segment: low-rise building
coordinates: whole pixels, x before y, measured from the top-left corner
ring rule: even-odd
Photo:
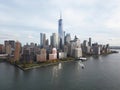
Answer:
[[[45,62],[46,60],[46,54],[39,54],[41,55],[37,54],[37,62]]]
[[[42,48],[44,49],[41,49],[40,54],[38,54],[36,55],[37,59],[36,57],[37,61],[38,62],[44,62],[48,59],[45,58],[47,57],[46,54],[46,49]]]
[[[59,60],[60,59],[67,58],[67,53],[65,52],[59,52],[58,55]]]
[[[56,60],[57,58],[57,54],[49,54],[49,60]]]
[[[57,59],[57,50],[58,49],[54,48],[52,49],[52,53],[49,54],[49,60],[53,60]]]

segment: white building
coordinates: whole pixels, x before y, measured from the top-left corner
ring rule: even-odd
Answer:
[[[53,60],[57,59],[57,50],[58,49],[54,48],[53,47],[52,52],[53,53],[49,54],[49,60]]]
[[[78,54],[80,54],[80,56],[83,54],[80,54],[80,53],[82,53],[81,44],[80,44],[80,40],[75,36],[75,39],[71,41],[71,44],[70,44],[70,56],[74,57],[79,56],[79,55],[75,55],[75,51],[76,51],[76,54],[78,53]],[[78,48],[78,51],[75,49]],[[78,53],[79,52],[79,53]]]
[[[82,56],[82,49],[80,48],[75,48],[75,58],[83,57]]]
[[[59,60],[60,59],[67,58],[67,53],[63,52],[59,52],[58,55]]]
[[[6,54],[11,55],[12,53],[12,49],[10,43],[8,46],[7,44],[5,48]]]

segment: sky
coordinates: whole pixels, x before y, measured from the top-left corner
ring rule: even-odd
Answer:
[[[83,40],[88,40],[89,37],[93,38],[92,39],[92,43],[97,42],[101,44],[108,44],[108,43],[112,46],[120,46],[120,0],[0,0],[0,43],[3,44],[5,39],[6,40],[15,40],[19,41],[23,44],[29,43],[32,42],[40,44],[40,33],[46,33],[48,39],[52,33],[58,33],[58,20],[60,17],[60,12],[62,13],[63,25],[63,29],[66,33],[70,33],[72,38],[76,35],[81,41],[82,44]]]

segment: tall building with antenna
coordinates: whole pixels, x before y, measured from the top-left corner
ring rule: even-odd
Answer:
[[[63,29],[62,16],[60,12],[60,19],[58,21],[58,29],[59,41],[58,39],[59,43],[59,49],[63,49],[64,43],[64,34]]]

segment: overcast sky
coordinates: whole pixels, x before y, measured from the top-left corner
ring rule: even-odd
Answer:
[[[90,37],[91,37],[93,42],[97,42],[102,44],[106,44],[108,43],[111,45],[119,45],[120,47],[120,0],[0,0],[0,43],[4,43],[4,40],[11,40],[11,39],[20,41],[23,44],[27,43],[34,42],[39,44],[40,39],[40,33],[42,32],[46,33],[48,39],[50,35],[55,32],[57,33],[58,31],[58,21],[60,13],[60,11],[62,12],[63,24],[63,30],[67,33],[71,33],[71,36],[77,35],[78,38],[80,38],[81,42],[86,39],[86,40]]]

